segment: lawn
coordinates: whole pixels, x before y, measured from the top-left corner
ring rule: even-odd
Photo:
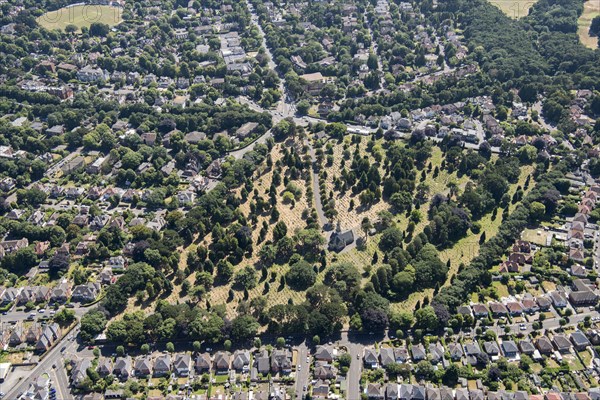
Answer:
[[[588,350],[583,350],[585,351],[578,352],[578,354],[581,359],[584,366],[590,366],[592,361],[592,356]]]
[[[498,8],[508,16],[515,19],[518,19],[528,15],[529,9],[537,2],[530,0],[490,0],[490,3]]]
[[[589,0],[584,3],[584,10],[582,14],[578,20],[578,34],[582,43],[587,47],[593,49],[598,48],[598,37],[591,37],[589,34],[589,28],[591,24],[592,19],[600,14],[600,2],[597,0]]]
[[[83,26],[89,28],[92,23],[97,22],[103,23],[112,26],[119,24],[122,20],[122,8],[103,5],[78,5],[71,7],[66,7],[53,11],[48,12],[37,18],[37,22],[43,27],[49,30],[57,29],[64,30],[67,25],[76,25],[80,30]]]
[[[549,232],[543,230],[541,227],[537,229],[525,229],[522,234],[521,239],[541,246],[546,246],[546,242]]]

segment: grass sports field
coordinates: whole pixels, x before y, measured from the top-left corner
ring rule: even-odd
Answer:
[[[537,0],[491,0],[489,2],[497,7],[508,16],[515,19],[518,19],[527,15],[528,15],[529,9],[535,4]]]
[[[55,11],[51,11],[44,14],[37,19],[38,23],[45,28],[51,30],[55,29],[64,30],[67,25],[75,25],[77,28],[88,27],[95,22],[100,22],[112,26],[116,25],[121,22],[122,9],[118,7],[102,5],[76,5],[62,8]]]
[[[598,48],[598,37],[591,37],[589,34],[589,30],[591,23],[592,19],[600,14],[600,1],[596,0],[589,0],[584,3],[584,10],[578,21],[578,34],[582,43],[587,47],[594,49]]]

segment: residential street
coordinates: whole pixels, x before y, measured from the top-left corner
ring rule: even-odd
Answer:
[[[297,363],[296,368],[296,375],[295,390],[297,399],[302,399],[304,396],[304,387],[308,387],[309,381],[310,363],[307,359],[309,353],[308,348],[305,341],[297,347],[298,353]]]
[[[54,346],[45,356],[27,375],[25,379],[21,379],[13,385],[11,389],[6,392],[6,399],[17,399],[21,393],[25,392],[34,381],[42,374],[50,371],[53,365],[63,368],[63,364],[65,359],[65,354],[80,354],[84,346],[79,344],[77,338],[79,331],[79,324],[69,334],[65,336],[60,340],[56,342]],[[57,392],[64,393],[69,393],[68,383],[59,378],[55,384],[60,386],[60,390],[57,386]],[[64,351],[60,350],[65,347]]]

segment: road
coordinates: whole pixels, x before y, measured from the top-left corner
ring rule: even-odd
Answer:
[[[80,346],[76,340],[70,340],[71,337],[76,338],[79,332],[79,323],[71,332],[70,334],[65,336],[60,340],[56,344],[38,364],[32,369],[27,378],[20,381],[13,386],[6,394],[5,398],[10,399],[17,399],[21,393],[25,392],[30,386],[41,374],[46,373],[52,369],[52,365],[56,365],[58,369],[63,367],[64,358],[61,349],[66,345],[65,353],[77,354],[80,350]],[[56,384],[61,385],[60,390],[61,393],[69,393],[68,383],[61,382],[62,378],[58,378]]]
[[[363,346],[359,344],[350,342],[347,331],[343,331],[341,335],[340,345],[346,347],[351,357],[351,364],[347,374],[347,400],[358,400],[361,398],[360,391],[360,381],[362,369],[362,360]]]
[[[305,341],[298,346],[298,356],[297,360],[296,373],[295,390],[297,399],[302,399],[304,396],[304,386],[308,387],[309,379],[310,366],[310,362],[307,358],[309,355],[308,348]]]
[[[57,367],[53,369],[50,375],[55,387],[57,399],[72,400],[73,398],[70,392],[69,387],[69,381],[66,372],[65,368],[61,365],[57,365]]]

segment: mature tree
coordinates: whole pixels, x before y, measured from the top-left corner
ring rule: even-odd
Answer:
[[[434,310],[432,306],[427,306],[420,309],[415,312],[415,318],[416,320],[415,327],[425,329],[429,331],[433,331],[438,328],[439,322]]]
[[[299,290],[305,290],[314,284],[316,280],[316,273],[313,267],[307,262],[303,260],[300,260],[292,265],[289,270],[286,274],[286,282],[293,288]]]
[[[234,284],[244,289],[249,290],[254,288],[257,284],[257,277],[255,268],[251,266],[246,266],[236,274],[234,280]]]
[[[89,310],[81,319],[80,337],[86,342],[90,341],[97,335],[103,332],[106,326],[107,319],[104,313],[98,310]]]
[[[254,317],[247,315],[240,315],[235,318],[232,322],[231,329],[231,335],[233,339],[240,341],[244,341],[253,338],[256,334],[260,326]]]

